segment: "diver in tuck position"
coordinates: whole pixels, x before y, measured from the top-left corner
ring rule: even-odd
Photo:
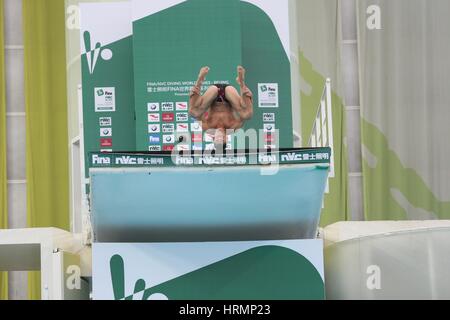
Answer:
[[[238,75],[236,80],[240,88],[240,93],[231,85],[218,84],[210,86],[202,96],[201,93],[201,87],[209,71],[209,67],[203,67],[200,71],[196,84],[190,91],[189,110],[190,115],[202,123],[202,127],[204,131],[216,128],[214,138],[214,144],[218,147],[223,148],[227,143],[227,129],[237,130],[243,127],[245,121],[250,119],[253,115],[253,95],[249,88],[245,85],[245,69],[240,66],[236,69]]]

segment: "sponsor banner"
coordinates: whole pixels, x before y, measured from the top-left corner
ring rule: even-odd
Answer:
[[[174,111],[174,103],[170,102],[163,102],[161,105],[161,111],[166,112],[170,111]]]
[[[275,122],[275,113],[263,113],[263,122]]]
[[[175,135],[163,135],[163,143],[166,144],[174,144],[175,142]]]
[[[81,1],[66,1],[67,8],[79,8],[79,10],[70,10],[66,13],[73,11],[77,27],[66,31],[66,35],[70,45],[69,55],[73,56],[68,70],[70,104],[82,102],[83,129],[85,170],[84,177],[89,178],[89,152],[101,150],[110,151],[116,150],[136,151],[136,143],[135,111],[132,40],[132,21],[131,2],[88,3]],[[99,143],[99,134],[102,128],[110,128],[114,134],[114,147],[102,147]],[[146,124],[143,129],[147,131],[147,114],[142,119]],[[103,140],[103,145],[109,145],[109,140]],[[101,138],[108,139],[108,135],[100,134]],[[141,105],[146,109],[147,101]],[[76,2],[78,6],[68,5]],[[98,23],[104,21],[115,23]],[[144,151],[149,149],[145,146]]]
[[[100,117],[99,120],[99,126],[102,127],[111,127],[112,125],[112,118],[110,117]]]
[[[156,123],[160,122],[160,114],[158,113],[152,113],[148,114],[148,122],[151,123]]]
[[[149,146],[149,151],[154,152],[161,151],[162,149],[163,148],[159,145],[151,145],[153,146]]]
[[[103,138],[101,139],[100,140],[100,147],[111,147],[113,146],[112,142],[112,138]]]
[[[98,300],[226,300],[232,297],[238,300],[253,299],[257,300],[284,299],[292,300],[308,299],[317,300],[325,298],[324,277],[323,246],[322,240],[284,240],[280,241],[252,241],[189,243],[93,243],[93,298]]]
[[[111,137],[112,135],[112,128],[100,128],[100,137]]]
[[[154,103],[148,103],[147,106],[148,112],[159,112],[160,110],[160,103],[156,103],[158,102]]]
[[[188,102],[177,102],[176,105],[176,111],[188,111]]]
[[[187,123],[177,123],[177,132],[184,133],[190,132],[189,131],[189,124]]]
[[[190,151],[190,146],[186,144],[178,144],[177,146],[177,150],[180,151]]]
[[[263,128],[264,132],[270,133],[274,133],[276,132],[276,128],[274,124],[264,124]]]
[[[194,132],[202,132],[202,124],[198,122],[193,122],[195,123],[191,123],[191,131]]]
[[[165,122],[174,122],[174,113],[163,113],[162,117],[162,121]]]
[[[205,142],[209,143],[214,142],[214,134],[207,132],[204,134],[204,138]]]
[[[159,135],[150,135],[149,138],[149,144],[153,145],[158,144],[162,143],[161,142],[161,139]]]
[[[189,117],[188,113],[184,112],[182,113],[177,113],[176,116],[176,121],[179,122],[185,122],[189,121]]]
[[[145,109],[148,102],[159,103],[161,113],[174,113],[174,116],[162,115],[160,123],[194,123],[198,122],[189,115],[189,96],[201,66],[208,65],[211,69],[201,87],[201,92],[205,92],[213,84],[228,84],[236,87],[236,65],[243,65],[248,71],[247,84],[254,96],[253,117],[245,122],[245,128],[261,130],[266,122],[274,123],[279,130],[280,147],[288,148],[293,147],[291,73],[290,53],[291,27],[289,21],[289,0],[256,0],[198,1],[132,0],[133,47],[136,118],[136,136],[137,150],[145,150],[148,144],[146,115],[153,110]],[[208,41],[217,37],[217,30],[228,30],[220,36],[220,42]],[[188,128],[189,133],[202,131],[196,123]],[[192,11],[203,18],[199,20],[191,20]],[[220,12],[221,19],[217,19],[211,12]],[[215,28],[204,28],[213,24]],[[190,39],[184,42],[178,39]]]
[[[158,124],[151,124],[148,126],[149,130],[149,133],[160,133],[161,131],[159,122]]]
[[[162,124],[162,132],[165,133],[174,133],[175,131],[175,124]]]
[[[275,142],[276,140],[276,136],[271,134],[266,134],[264,138],[264,142],[269,143]]]
[[[202,143],[203,141],[203,137],[201,133],[197,134],[192,134],[192,135],[191,139],[193,143]]]
[[[112,112],[116,111],[115,88],[113,87],[98,87],[94,89],[95,93],[95,112]]]
[[[149,162],[152,163],[151,159],[157,158],[163,160],[157,164],[163,166],[196,165],[248,165],[273,163],[284,164],[313,164],[324,165],[325,169],[329,167],[331,150],[330,148],[299,149],[295,149],[284,151],[273,151],[266,153],[249,154],[237,151],[230,154],[218,155],[211,155],[211,150],[214,150],[214,144],[205,144],[205,152],[186,155],[172,156],[171,154],[165,155],[142,154],[138,155],[134,154],[118,153],[114,153],[106,155],[99,153],[91,153],[89,158],[91,167],[127,167],[146,166]],[[169,141],[174,141],[174,135],[163,135],[163,151],[172,151],[174,148],[174,142],[170,143]],[[196,144],[196,149],[200,146]]]
[[[258,84],[258,95],[259,107],[262,108],[277,108],[279,107],[279,103],[278,84],[274,83],[262,83]]]

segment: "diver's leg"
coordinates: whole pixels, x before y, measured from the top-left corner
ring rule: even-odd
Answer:
[[[225,90],[225,95],[226,99],[230,102],[231,106],[238,114],[242,120],[249,120],[253,115],[253,95],[249,88],[245,84],[245,69],[239,65],[238,70],[238,74],[237,81],[240,87],[241,95],[233,86],[228,86]]]
[[[200,71],[199,76],[195,85],[191,90],[190,94],[189,105],[189,114],[196,119],[200,119],[201,117],[208,109],[217,97],[220,90],[215,86],[209,87],[205,93],[201,96],[201,87],[209,71],[209,67],[203,67]]]

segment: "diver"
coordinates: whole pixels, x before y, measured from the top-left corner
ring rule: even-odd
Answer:
[[[215,128],[214,143],[217,148],[225,149],[227,142],[227,130],[236,130],[242,128],[245,122],[253,117],[253,95],[249,88],[245,85],[245,69],[241,66],[237,66],[237,76],[236,80],[240,88],[240,94],[232,85],[218,84],[210,86],[202,96],[201,89],[202,85],[205,80],[210,68],[206,67],[201,68],[198,78],[195,85],[191,90],[189,104],[189,114],[202,123],[202,129],[205,131]]]

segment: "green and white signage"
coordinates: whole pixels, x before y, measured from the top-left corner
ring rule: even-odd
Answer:
[[[319,300],[324,298],[323,244],[321,240],[291,240],[287,241],[223,242],[200,243],[94,243],[93,248],[93,298],[100,300],[224,300],[280,299],[295,300],[302,299]]]
[[[236,80],[237,66],[242,65],[247,69],[246,82],[254,96],[254,115],[245,125],[244,130],[251,129],[261,130],[259,145],[272,149],[292,147],[292,112],[291,92],[289,8],[288,0],[245,0],[212,1],[206,0],[182,0],[162,1],[133,0],[121,2],[80,4],[81,32],[84,147],[87,156],[88,152],[139,151],[171,151],[177,146],[179,150],[201,150],[214,148],[211,135],[203,132],[200,123],[188,115],[189,93],[202,66],[209,66],[211,71],[203,85],[203,92],[212,84],[229,84],[237,87]],[[230,148],[236,146],[232,138]],[[273,136],[278,129],[278,137]],[[187,141],[185,146],[179,141]]]
[[[202,66],[210,66],[210,72],[203,84],[202,91],[215,84],[230,84],[239,89],[236,83],[236,69],[239,64],[247,69],[246,81],[255,98],[253,118],[245,124],[244,129],[266,130],[264,146],[292,148],[291,87],[289,54],[290,50],[289,35],[289,11],[287,0],[249,0],[245,1],[235,0],[220,1],[200,0],[157,1],[133,0],[133,36],[136,109],[136,140],[138,150],[168,151],[177,146],[179,150],[192,150],[210,149],[212,140],[201,134],[196,120],[188,116],[188,104],[190,91]],[[274,146],[271,133],[267,129],[268,125],[279,130],[280,145]],[[186,145],[180,144],[178,138],[187,136]]]
[[[81,29],[83,110],[84,141],[85,159],[88,159],[89,152],[110,151],[132,151],[136,149],[135,138],[134,95],[132,41],[131,2],[116,2],[114,3],[80,3]],[[88,176],[88,163],[86,163],[86,176]]]

